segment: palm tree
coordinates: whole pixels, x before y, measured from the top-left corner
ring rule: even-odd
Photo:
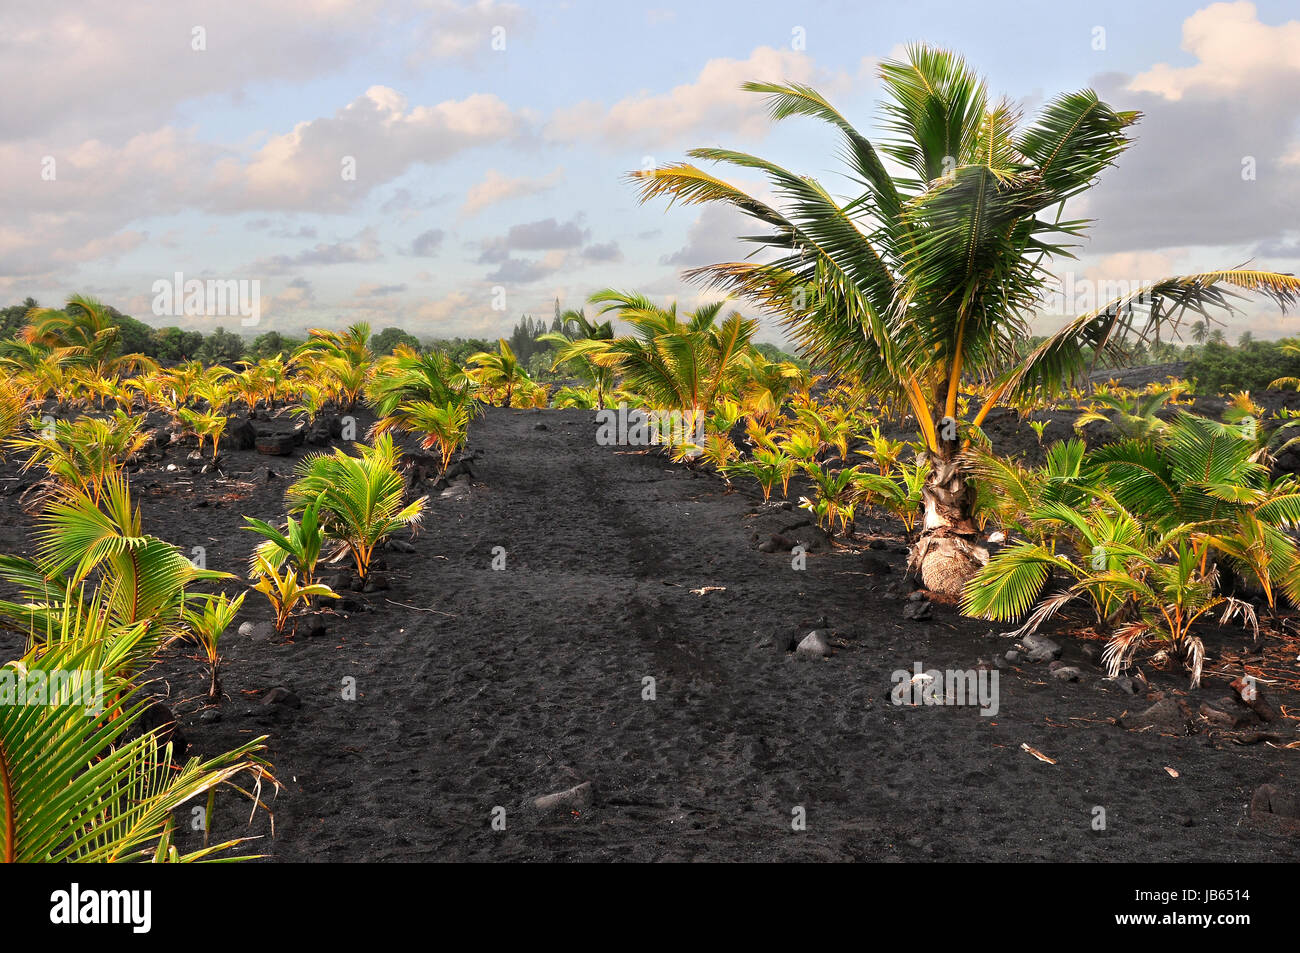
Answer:
[[[779,204],[770,204],[686,162],[634,173],[643,202],[663,195],[686,204],[726,202],[760,223],[767,231],[743,239],[775,253],[765,259],[714,264],[687,272],[688,277],[741,294],[782,315],[806,355],[857,384],[865,396],[906,406],[915,417],[931,468],[923,494],[924,522],[910,562],[928,588],[955,596],[988,557],[971,511],[976,497],[961,458],[966,436],[997,404],[1054,393],[1085,368],[1090,354],[1117,356],[1131,333],[1147,337],[1163,326],[1177,327],[1190,309],[1198,318],[1214,307],[1230,312],[1231,287],[1264,293],[1283,308],[1300,298],[1300,278],[1237,268],[1160,280],[1069,321],[1021,360],[1015,358],[1017,342],[1027,338],[1055,256],[1069,256],[1069,242],[1082,236],[1088,222],[1063,218],[1068,201],[1086,191],[1126,147],[1139,113],[1115,111],[1089,90],[1062,95],[1046,105],[1028,127],[1008,99],[992,100],[984,82],[954,53],[919,45],[908,48],[906,59],[881,64],[885,139],[878,149],[813,88],[795,84],[748,83],[745,89],[766,95],[773,120],[805,115],[827,121],[840,132],[856,194],[842,202],[812,178],[797,175],[757,156],[720,148],[692,149],[690,157],[764,173]],[[968,422],[957,420],[962,383],[982,383],[987,397]]]
[[[0,554],[0,578],[18,589],[21,602],[0,601],[0,622],[26,632],[35,641],[56,630],[66,610],[65,591],[80,605],[79,588],[93,580],[97,589],[96,600],[115,628],[140,627],[141,633],[131,654],[117,653],[123,671],[142,669],[157,648],[181,633],[186,589],[193,583],[233,578],[229,573],[197,568],[173,545],[142,532],[140,510],[133,506],[126,476],[118,473],[106,476],[99,499],[78,488],[62,488],[38,521],[35,559]]]
[[[591,381],[595,391],[597,409],[604,409],[605,396],[612,386],[613,370],[595,363],[582,353],[581,346],[574,348],[575,342],[612,340],[614,336],[612,322],[607,320],[598,324],[588,319],[582,309],[567,311],[560,315],[558,323],[563,330],[550,332],[537,337],[538,342],[557,344],[552,370],[562,364],[573,364],[582,378]]]
[[[326,535],[337,540],[353,556],[359,578],[367,577],[375,547],[398,529],[419,525],[426,497],[403,506],[404,481],[396,466],[399,453],[387,433],[378,436],[373,446],[357,445],[359,456],[354,457],[337,448],[332,455],[319,454],[304,460],[298,467],[298,478],[288,491],[292,512],[301,512],[314,505],[319,506],[322,527]]]
[[[620,374],[623,389],[639,397],[654,409],[680,411],[694,423],[736,382],[759,324],[756,319],[747,319],[734,310],[719,323],[718,319],[725,302],[706,303],[679,320],[676,303],[662,308],[644,296],[607,289],[593,294],[590,301],[604,305],[601,314],[612,312],[634,329],[634,335],[603,340],[574,341],[573,351]]]
[[[501,389],[503,393],[503,406],[510,407],[514,388],[527,385],[531,380],[506,339],[500,338],[498,352],[482,351],[468,357],[468,363],[475,365],[476,371],[468,372],[481,386],[494,390]]]
[[[139,632],[114,632],[93,600],[87,612],[78,612],[69,586],[64,611],[47,645],[4,667],[6,675],[33,692],[45,682],[47,671],[104,672],[101,697],[113,701],[110,710],[91,718],[84,698],[65,698],[38,705],[0,705],[0,863],[170,861],[201,861],[239,844],[239,839],[204,847],[182,856],[172,844],[176,811],[185,804],[204,803],[220,786],[241,789],[235,778],[248,774],[258,788],[264,780],[275,783],[263,758],[265,735],[206,761],[194,758],[177,767],[170,743],[160,741],[160,728],[131,737],[127,734],[148,705],[136,685],[114,673],[113,654],[123,640]]]

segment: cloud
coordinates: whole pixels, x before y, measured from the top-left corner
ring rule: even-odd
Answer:
[[[312,282],[298,276],[287,283],[283,291],[262,304],[263,317],[272,319],[312,309],[316,302],[316,296]]]
[[[582,256],[585,260],[593,262],[617,262],[622,260],[623,256],[620,248],[616,241],[611,241],[604,243],[591,245],[582,250]]]
[[[563,251],[553,251],[539,259],[527,259],[508,256],[501,259],[497,268],[485,276],[488,281],[502,283],[525,284],[533,282],[555,273],[563,266],[567,259],[567,254]]]
[[[435,105],[411,107],[393,89],[375,86],[330,117],[298,123],[291,132],[273,136],[251,155],[198,140],[194,130],[167,126],[133,135],[119,145],[99,138],[68,142],[0,142],[0,206],[6,210],[6,225],[25,237],[7,244],[0,228],[0,275],[35,274],[93,240],[107,241],[142,216],[166,216],[189,210],[215,214],[249,212],[346,212],[359,206],[371,191],[417,165],[443,162],[464,151],[507,140],[525,127],[525,120],[495,96],[479,94]],[[271,237],[312,239],[315,235],[308,226],[291,233],[285,225]],[[254,230],[272,227],[272,218],[264,216],[247,224]],[[389,201],[409,198],[409,193],[399,189]],[[355,169],[354,179],[342,174]]]
[[[483,180],[471,187],[467,192],[465,201],[460,212],[466,216],[475,214],[492,205],[516,198],[539,193],[554,187],[562,177],[562,168],[557,168],[545,177],[537,178],[522,177],[508,178],[492,168],[487,171]]]
[[[665,94],[642,93],[619,100],[610,107],[590,100],[556,111],[543,132],[552,140],[594,139],[618,145],[660,146],[686,138],[700,136],[714,137],[726,133],[757,137],[765,134],[771,124],[760,96],[740,90],[741,83],[752,80],[783,81],[806,83],[838,83],[819,73],[811,59],[797,51],[758,47],[744,60],[721,58],[709,60],[693,82],[676,86]]]
[[[506,141],[524,131],[525,120],[495,95],[479,93],[433,105],[410,107],[405,97],[387,86],[374,86],[331,116],[298,123],[292,131],[272,137],[248,162],[229,157],[217,165],[214,184],[223,206],[237,208],[291,208],[343,212],[374,188],[390,181],[417,163],[435,164],[470,149]]]
[[[358,297],[363,298],[386,297],[406,292],[408,286],[404,283],[380,285],[374,284],[363,284],[358,288],[356,293]]]
[[[423,232],[414,239],[409,254],[418,257],[432,257],[436,255],[444,239],[444,232],[439,229],[431,229]]]
[[[1161,62],[1135,77],[1128,88],[1136,92],[1149,92],[1176,101],[1191,93],[1206,95],[1232,95],[1286,77],[1291,90],[1300,82],[1300,21],[1293,20],[1277,26],[1265,25],[1259,21],[1255,4],[1242,0],[1232,3],[1214,3],[1184,20],[1182,49],[1194,55],[1198,61],[1193,66],[1177,68]]]
[[[568,222],[560,223],[553,217],[528,223],[518,224],[511,227],[504,238],[505,246],[511,249],[530,250],[540,250],[577,247],[589,236],[589,231],[580,225],[580,216]]]
[[[250,269],[255,273],[280,274],[304,267],[327,266],[375,261],[381,257],[379,244],[371,229],[366,229],[354,240],[317,244],[311,248],[293,255],[277,255],[257,260]]]
[[[677,266],[684,269],[740,259],[751,249],[743,248],[736,236],[755,232],[753,222],[738,211],[728,206],[712,205],[703,208],[688,231],[686,244],[679,249],[661,257],[660,264]]]
[[[1185,68],[1156,67],[1132,79],[1114,75],[1098,77],[1095,84],[1103,98],[1118,108],[1139,108],[1144,115],[1134,143],[1074,210],[1097,220],[1088,249],[1091,253],[1193,246],[1246,248],[1278,239],[1300,220],[1300,178],[1289,164],[1299,153],[1293,132],[1300,121],[1300,98],[1294,94],[1300,77],[1300,22],[1271,26],[1258,22],[1252,3],[1216,4],[1194,14],[1184,23],[1184,46],[1197,56],[1197,63]]]
[[[424,27],[419,33],[420,41],[411,61],[416,64],[425,60],[456,60],[470,62],[481,57],[505,53],[513,36],[530,22],[527,12],[519,5],[488,0],[476,0],[463,4],[448,0],[427,0],[422,6],[429,12]],[[505,43],[504,49],[493,48],[494,39]]]
[[[259,0],[254,15],[238,4],[214,4],[200,0],[171,0],[164,4],[108,4],[87,0],[66,0],[53,7],[41,0],[9,0],[0,6],[0,35],[8,38],[0,62],[0,88],[23,93],[8,96],[0,118],[0,138],[48,137],[51,130],[74,130],[83,138],[158,126],[172,117],[178,105],[203,96],[234,93],[257,81],[304,81],[347,65],[382,27],[375,0]],[[203,28],[203,50],[196,50],[195,27]]]

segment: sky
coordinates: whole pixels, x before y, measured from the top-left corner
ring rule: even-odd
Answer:
[[[798,81],[821,89],[860,130],[874,134],[878,64],[917,40],[953,49],[1028,114],[1059,93],[1091,87],[1115,108],[1143,111],[1136,142],[1075,210],[1097,221],[1077,260],[1057,262],[1063,291],[1035,322],[1046,332],[1110,287],[1251,261],[1260,268],[1294,273],[1300,254],[1300,2],[770,2],[498,2],[494,0],[260,0],[254,3],[5,1],[0,24],[0,304],[91,294],[152,325],[291,332],[363,321],[431,337],[505,335],[523,313],[550,319],[556,298],[568,309],[605,286],[638,291],[687,309],[713,297],[681,277],[685,268],[744,257],[752,226],[725,208],[638,203],[628,171],[683,159],[693,146],[725,146],[759,154],[848,196],[833,130],[811,119],[768,122],[761,97],[738,89],[750,79]],[[239,315],[168,315],[155,283],[185,279],[257,282],[258,324],[242,328]],[[1262,338],[1297,333],[1297,317],[1247,302],[1227,333],[1248,329]],[[782,341],[777,319],[764,315],[762,340]],[[735,184],[762,193],[762,181],[727,175]]]

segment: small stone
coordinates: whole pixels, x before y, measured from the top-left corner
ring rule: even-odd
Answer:
[[[1250,807],[1252,815],[1264,813],[1300,821],[1300,798],[1292,794],[1283,791],[1273,784],[1267,783],[1260,786],[1252,797]]]
[[[832,651],[828,641],[829,632],[822,629],[817,629],[808,633],[799,643],[795,651],[796,657],[802,659],[823,658],[829,656]]]
[[[251,637],[254,631],[254,623],[250,622],[243,622],[238,629],[238,634],[242,637]]]
[[[216,723],[222,721],[222,715],[221,711],[215,708],[210,708],[203,711],[200,716],[200,722],[205,723]]]
[[[369,593],[389,590],[390,584],[386,576],[381,573],[371,572],[367,578],[363,591]]]
[[[1126,694],[1135,695],[1140,694],[1145,688],[1145,682],[1138,678],[1131,676],[1120,676],[1111,680],[1116,687]]]
[[[1061,646],[1047,637],[1035,634],[1031,634],[1023,637],[1020,642],[1020,648],[1024,650],[1027,660],[1031,662],[1045,662],[1058,658],[1061,653]]]
[[[1140,729],[1152,729],[1162,732],[1186,734],[1189,719],[1175,698],[1165,698],[1157,702],[1144,712],[1129,719],[1125,727]]]
[[[1015,650],[1009,650],[1004,654],[1004,659],[1011,664],[1017,664],[1022,661],[1022,657],[1021,653]]]
[[[261,705],[281,705],[293,708],[298,708],[302,705],[300,698],[290,690],[282,686],[273,688],[266,692],[261,699]]]
[[[592,783],[588,781],[566,790],[537,797],[532,802],[535,809],[542,812],[548,812],[560,810],[569,811],[584,808],[591,804],[593,795]]]
[[[1052,677],[1062,681],[1073,682],[1079,682],[1082,676],[1082,672],[1076,667],[1063,665],[1055,668],[1051,672]]]
[[[407,554],[416,552],[416,547],[408,541],[396,538],[392,538],[387,541],[386,546],[390,550]]]
[[[276,640],[280,634],[276,632],[274,624],[269,621],[261,621],[254,624],[249,636],[253,641],[268,642]]]
[[[270,482],[278,476],[275,472],[264,466],[260,466],[251,471],[247,478],[247,482],[258,484],[266,484]]]
[[[539,423],[533,426],[534,431],[549,431],[550,428],[544,423]]]
[[[905,620],[917,622],[924,621],[930,618],[932,613],[932,606],[930,602],[926,601],[909,601],[904,604],[902,611],[902,616]]]

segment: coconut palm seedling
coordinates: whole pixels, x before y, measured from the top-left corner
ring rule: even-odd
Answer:
[[[1089,484],[1084,478],[1086,445],[1082,439],[1055,442],[1047,448],[1043,465],[1031,468],[992,453],[987,447],[975,446],[966,451],[965,462],[979,489],[977,512],[992,519],[1007,532],[1016,531],[1037,542],[1045,542],[1055,530],[1056,524],[1035,521],[1032,514],[1046,504],[1062,502],[1081,507],[1089,494]]]
[[[532,382],[524,367],[518,360],[506,339],[500,338],[497,352],[488,351],[475,353],[468,358],[468,362],[475,369],[465,372],[488,394],[500,398],[502,406],[511,407],[515,390],[523,390]]]
[[[897,466],[902,455],[909,445],[906,441],[895,441],[883,435],[878,425],[873,424],[870,429],[869,442],[870,446],[867,450],[858,452],[868,457],[874,462],[880,475],[886,477],[890,477],[893,470]]]
[[[862,475],[856,466],[833,470],[816,463],[803,467],[812,483],[816,493],[815,499],[800,497],[799,505],[813,513],[821,526],[829,532],[834,532],[837,523],[841,534],[847,533],[848,524],[852,522],[859,498],[856,482]]]
[[[853,422],[849,417],[848,409],[842,406],[818,407],[817,406],[793,408],[796,418],[802,424],[804,429],[817,443],[816,456],[824,453],[830,449],[835,449],[840,460],[846,460],[848,453],[847,447],[853,428]]]
[[[602,397],[595,388],[576,387],[568,385],[559,388],[553,398],[553,407],[560,408],[601,409]]]
[[[1131,561],[1149,553],[1151,545],[1148,532],[1136,518],[1108,496],[1087,494],[1068,504],[1039,495],[1033,509],[1018,515],[1031,538],[1014,543],[999,553],[971,579],[963,599],[963,612],[974,617],[1004,621],[1018,620],[1034,609],[1018,631],[1032,632],[1079,594],[1090,597],[1097,623],[1104,628],[1112,626],[1129,608],[1128,592],[1104,581],[1126,572]],[[1050,576],[1056,571],[1080,584],[1092,580],[1087,587],[1040,599]]]
[[[21,601],[0,600],[0,615],[38,640],[56,629],[66,604],[64,595],[70,588],[94,583],[104,613],[117,628],[139,625],[145,630],[137,652],[124,663],[133,669],[145,666],[157,649],[180,634],[186,589],[195,582],[235,578],[231,574],[195,567],[174,545],[142,533],[140,511],[132,505],[128,483],[121,474],[108,476],[98,501],[80,489],[61,489],[39,517],[34,560],[10,555],[0,556],[0,577],[17,587]]]
[[[1074,425],[1077,430],[1092,422],[1102,422],[1108,424],[1124,438],[1133,439],[1147,439],[1158,433],[1164,426],[1164,422],[1157,414],[1169,404],[1176,401],[1184,388],[1180,384],[1141,392],[1134,392],[1119,388],[1098,391],[1093,395],[1090,408],[1077,418]]]
[[[1231,313],[1231,288],[1261,292],[1283,307],[1300,300],[1300,278],[1248,269],[1230,269],[1169,278],[1142,286],[1066,323],[1021,360],[1016,356],[1050,282],[1053,259],[1068,255],[1088,223],[1063,220],[1058,209],[1088,190],[1125,149],[1140,114],[1114,110],[1088,90],[1052,98],[1026,126],[1017,108],[992,94],[960,56],[917,44],[900,60],[881,63],[885,139],[879,146],[853,127],[823,96],[807,86],[749,82],[746,89],[765,95],[774,121],[800,116],[820,118],[841,133],[851,177],[861,190],[842,202],[814,179],[787,170],[764,158],[722,148],[692,149],[690,158],[729,165],[765,177],[774,201],[767,201],[687,162],[632,173],[644,202],[661,196],[684,204],[725,203],[756,220],[762,232],[745,238],[759,248],[745,260],[717,263],[687,273],[710,287],[734,292],[784,316],[806,356],[886,404],[905,404],[917,422],[929,460],[922,529],[910,559],[927,588],[956,596],[988,558],[973,511],[976,498],[960,459],[967,435],[959,419],[960,388],[970,381],[988,386],[968,422],[978,427],[995,406],[1051,395],[1078,378],[1094,358],[1120,358],[1132,334],[1154,337],[1157,331],[1216,308]]]
[[[466,443],[470,418],[473,412],[470,402],[454,403],[440,406],[424,401],[415,401],[401,406],[403,425],[421,434],[421,446],[425,449],[436,449],[439,455],[442,471],[446,471],[452,456]]]
[[[746,412],[754,421],[770,427],[781,414],[781,409],[791,392],[805,385],[807,381],[807,373],[796,365],[788,362],[769,361],[760,351],[742,351],[737,368],[738,382],[737,386]]]
[[[220,639],[242,607],[246,593],[242,593],[232,601],[224,591],[218,596],[209,595],[198,597],[197,602],[201,605],[198,610],[186,606],[183,617],[193,639],[203,653],[209,675],[208,704],[219,704],[221,700],[220,670],[222,659],[220,652]]]
[[[296,417],[306,417],[307,426],[311,426],[330,401],[329,391],[324,387],[299,377],[296,381],[297,387],[297,400],[288,410]]]
[[[1171,654],[1181,655],[1185,667],[1190,674],[1192,689],[1200,686],[1205,645],[1193,632],[1194,624],[1216,610],[1222,610],[1218,623],[1224,625],[1236,618],[1258,631],[1256,612],[1250,604],[1218,593],[1218,570],[1205,571],[1204,548],[1210,541],[1194,534],[1180,535],[1172,547],[1173,560],[1143,554],[1122,573],[1106,572],[1082,581],[1074,588],[1085,590],[1101,587],[1118,589],[1131,595],[1141,617],[1117,629],[1102,656],[1111,676],[1117,675],[1143,646],[1160,644],[1157,660]]]
[[[420,356],[408,347],[398,347],[392,356],[381,359],[368,394],[379,417],[369,433],[371,440],[383,433],[404,432],[422,434],[422,447],[438,449],[444,470],[454,453],[465,444],[470,420],[474,413],[473,383],[462,369],[446,354],[440,351]]]
[[[34,651],[4,666],[5,674],[27,688],[37,689],[48,671],[104,672],[103,695],[113,700],[112,717],[88,715],[85,700],[72,698],[39,705],[0,705],[0,862],[37,863],[82,862],[190,862],[217,859],[243,841],[236,839],[181,855],[172,844],[176,811],[227,786],[241,792],[239,777],[250,777],[253,792],[243,791],[256,805],[261,803],[257,792],[264,782],[276,783],[263,756],[264,736],[208,760],[193,758],[175,767],[171,744],[161,744],[157,728],[125,741],[125,735],[147,707],[134,684],[113,674],[114,666],[108,658],[101,614],[69,612],[60,619],[57,638],[51,638],[38,656]]]
[[[794,470],[794,461],[777,450],[759,448],[754,450],[750,458],[729,463],[727,469],[729,473],[743,473],[752,477],[758,482],[763,494],[764,502],[769,501],[776,484],[781,483],[783,496],[787,491],[788,481]]]
[[[1041,446],[1043,440],[1046,427],[1051,423],[1051,419],[1040,421],[1029,420],[1028,424],[1036,435],[1037,441]]]
[[[312,455],[298,465],[298,478],[288,491],[292,512],[300,512],[314,503],[319,504],[322,526],[327,537],[337,540],[353,557],[360,577],[364,579],[369,571],[375,547],[392,533],[418,524],[427,498],[422,497],[409,504],[403,504],[404,480],[396,470],[397,454],[391,436],[385,433],[378,436],[373,446],[357,444],[358,456],[352,457],[340,448],[329,454]]]
[[[228,423],[228,418],[221,412],[202,412],[182,407],[177,414],[186,432],[196,435],[198,443],[198,450],[201,454],[206,439],[212,439],[212,459],[216,460],[219,454],[219,444]]]
[[[929,461],[920,455],[917,463],[910,465],[904,462],[896,462],[891,470],[891,476],[867,472],[855,468],[854,483],[854,500],[858,502],[882,508],[900,520],[909,536],[913,531],[921,512],[925,482],[928,474]]]
[[[574,342],[611,340],[615,337],[611,321],[596,323],[587,319],[583,310],[568,310],[560,316],[562,331],[542,334],[537,341],[556,345],[555,356],[552,366],[553,371],[562,365],[568,365],[582,380],[591,381],[592,409],[604,409],[606,395],[613,389],[613,372],[611,368],[593,362],[584,351],[582,346],[574,347]],[[558,394],[555,406],[588,406],[585,404],[560,404]]]
[[[298,572],[292,566],[282,565],[278,570],[260,552],[253,555],[253,589],[266,595],[275,614],[275,630],[281,634],[298,605],[310,605],[313,598],[340,598],[330,587],[317,583],[304,583],[299,579]]]
[[[7,441],[16,433],[27,418],[31,401],[21,388],[9,380],[0,380],[0,442]]]
[[[243,402],[250,417],[255,412],[259,403],[266,395],[266,382],[259,366],[243,361],[243,370],[230,379],[230,387],[233,395]]]
[[[83,492],[97,502],[100,498],[105,482],[119,470],[126,459],[141,449],[150,439],[149,433],[142,431],[142,420],[117,409],[111,417],[103,418],[83,416],[72,420],[60,419],[50,422],[34,417],[30,421],[31,435],[10,439],[9,446],[29,454],[23,466],[24,471],[37,467],[43,468],[55,486]]]
[[[614,312],[634,329],[634,335],[604,340],[574,342],[573,347],[594,363],[611,369],[621,376],[623,390],[650,409],[679,411],[684,418],[694,420],[708,413],[720,398],[735,395],[742,379],[742,359],[753,350],[751,342],[759,323],[734,311],[718,321],[725,301],[708,303],[679,319],[676,304],[661,308],[644,296],[607,289],[594,294],[590,300],[604,305],[602,313]]]
[[[319,523],[319,503],[315,502],[303,507],[300,522],[291,515],[287,517],[285,531],[281,532],[267,522],[251,517],[244,517],[246,523],[245,530],[254,531],[265,538],[259,543],[250,559],[250,570],[256,574],[259,556],[274,569],[278,569],[290,560],[301,576],[303,582],[308,584],[312,582],[324,539]]]

